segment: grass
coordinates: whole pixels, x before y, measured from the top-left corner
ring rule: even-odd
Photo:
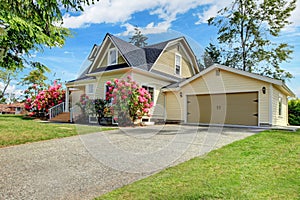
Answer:
[[[267,131],[254,135],[243,140],[235,142],[220,149],[211,152],[207,155],[203,157],[198,157],[174,167],[169,168],[157,174],[123,187],[97,198],[98,200],[103,199],[123,199],[127,200],[132,199],[184,199],[188,200],[203,199],[300,199],[300,132]]]
[[[0,147],[4,147],[14,145],[22,144],[30,142],[34,142],[43,140],[47,140],[57,138],[72,136],[79,134],[83,134],[115,129],[113,128],[94,126],[76,125],[72,124],[61,124],[45,123],[35,120],[31,118],[26,118],[20,115],[0,115]]]

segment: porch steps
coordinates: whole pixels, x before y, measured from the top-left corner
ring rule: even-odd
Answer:
[[[55,122],[70,122],[70,112],[65,112],[58,114],[58,115],[48,121]]]

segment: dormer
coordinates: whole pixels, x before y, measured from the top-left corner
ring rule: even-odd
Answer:
[[[199,73],[199,70],[195,56],[187,42],[184,37],[181,37],[167,42],[164,47],[156,61],[153,65],[151,70],[159,71],[179,78],[188,78],[193,76],[198,73]],[[157,46],[161,44],[157,44],[156,46]]]

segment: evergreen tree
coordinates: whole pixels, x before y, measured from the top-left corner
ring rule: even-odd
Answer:
[[[135,27],[135,33],[132,37],[128,38],[130,39],[130,43],[131,43],[138,47],[143,47],[147,45],[146,39],[147,41],[148,37],[144,36],[141,31],[140,31],[138,27]]]

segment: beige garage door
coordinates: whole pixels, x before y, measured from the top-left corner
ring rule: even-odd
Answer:
[[[258,92],[248,92],[246,93],[230,93],[224,94],[202,95],[193,95],[187,96],[187,122],[190,123],[219,124],[226,124],[241,125],[258,126]]]

